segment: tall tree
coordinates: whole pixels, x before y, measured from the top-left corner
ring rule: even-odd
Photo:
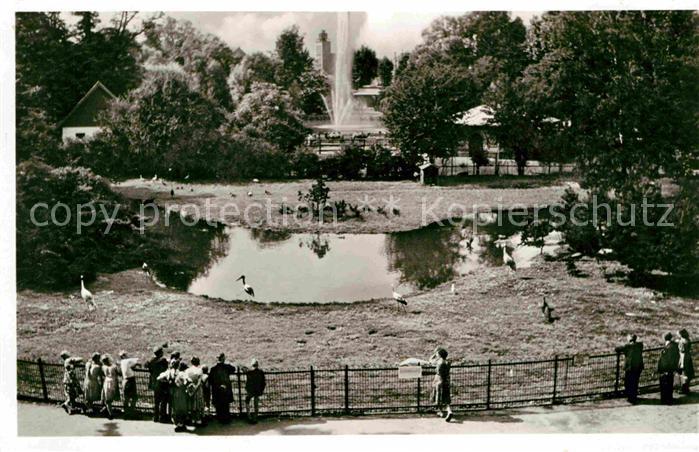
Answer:
[[[392,83],[394,65],[390,59],[384,56],[378,63],[378,72],[381,83],[384,87],[388,87]]]
[[[352,81],[354,88],[357,88],[371,83],[373,79],[377,76],[378,64],[378,60],[375,51],[364,45],[354,52],[352,64]]]
[[[304,41],[297,24],[284,30],[277,39],[275,44],[276,56],[280,63],[277,76],[277,83],[284,88],[288,89],[294,81],[296,81],[306,72],[312,68],[313,61],[308,52],[304,47]]]

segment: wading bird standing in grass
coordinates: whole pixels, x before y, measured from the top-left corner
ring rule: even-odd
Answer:
[[[502,250],[503,248],[503,264],[508,266],[514,271],[516,271],[516,264],[513,258],[507,253],[506,247],[503,243]]]
[[[87,289],[86,288],[84,284],[83,275],[80,276],[81,282],[81,291],[80,293],[83,300],[85,302],[93,309],[96,309],[96,305],[93,299],[93,296],[91,292]]]
[[[145,261],[142,265],[142,271],[149,276],[151,275],[150,269],[147,263]]]
[[[395,287],[392,287],[392,296],[395,301],[401,306],[402,306],[405,311],[405,309],[407,305],[407,301],[405,299],[400,293],[396,292]]]
[[[249,295],[254,298],[255,295],[254,290],[251,286],[246,283],[245,275],[241,275],[236,281],[238,280],[242,280],[243,288],[244,291]]]

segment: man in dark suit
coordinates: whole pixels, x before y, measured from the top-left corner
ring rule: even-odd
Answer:
[[[669,405],[673,404],[673,396],[674,374],[678,369],[679,363],[679,351],[677,343],[673,341],[673,337],[671,333],[667,333],[664,338],[665,340],[665,345],[661,352],[658,362],[657,370],[659,377],[660,392],[661,398],[661,403]]]
[[[225,354],[221,353],[218,357],[218,362],[210,369],[208,380],[210,384],[212,399],[216,413],[216,418],[223,423],[228,423],[230,420],[230,404],[233,398],[231,377],[236,374],[236,367],[225,362]]]
[[[154,393],[154,422],[168,422],[167,408],[169,397],[169,388],[166,382],[158,381],[158,376],[168,370],[168,360],[164,357],[163,346],[158,346],[153,349],[154,356],[145,364],[149,372],[149,389]]]
[[[634,334],[629,334],[627,338],[628,342],[622,346],[616,347],[616,353],[624,353],[624,386],[627,399],[631,404],[637,404],[638,389],[640,377],[644,367],[643,358],[643,342],[637,342],[637,336]]]

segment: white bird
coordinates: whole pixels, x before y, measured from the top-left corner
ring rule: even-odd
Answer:
[[[157,181],[158,179],[157,173],[156,176],[155,174],[151,180],[152,181]]]
[[[84,284],[83,275],[80,276],[81,280],[81,291],[80,293],[82,298],[84,302],[88,303],[88,305],[95,309],[96,309],[96,305],[93,299],[93,296],[91,292],[87,289],[86,288]]]
[[[502,246],[503,252],[503,263],[504,265],[508,265],[513,271],[516,271],[516,264],[513,258],[507,253],[506,246]]]
[[[144,179],[142,175],[139,175],[140,182],[141,181],[145,180]]]
[[[400,293],[396,292],[395,287],[392,287],[392,296],[395,301],[405,309],[407,305],[407,301],[405,299]]]
[[[250,190],[247,194],[247,196],[252,197],[253,195],[253,194]]]
[[[189,176],[191,175],[187,174],[184,179],[187,180],[191,177]]]
[[[148,265],[145,261],[142,265],[142,271],[148,275],[152,274],[151,273]]]
[[[451,285],[451,294],[454,295],[456,294],[456,290],[455,285],[453,282]]]
[[[254,290],[251,286],[247,284],[245,279],[245,275],[241,275],[236,281],[238,280],[242,280],[243,288],[244,291],[249,295],[254,298],[255,294],[254,295]]]
[[[252,180],[252,182],[257,183],[259,183],[259,179],[255,178]]]

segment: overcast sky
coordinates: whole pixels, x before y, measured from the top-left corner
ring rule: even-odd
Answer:
[[[328,32],[334,50],[337,17],[335,12],[165,12],[169,16],[191,21],[195,27],[204,32],[212,33],[222,39],[233,48],[240,46],[247,54],[254,51],[273,51],[276,38],[284,29],[294,24],[298,25],[310,52],[314,57],[314,43],[320,31],[324,29]],[[465,12],[400,12],[372,11],[372,12],[350,12],[351,33],[356,48],[364,44],[375,50],[380,57],[411,50],[421,41],[421,32],[436,18],[442,15],[459,15]],[[514,12],[527,24],[531,18],[540,12]],[[111,13],[100,13],[103,24],[107,23]],[[75,21],[68,12],[63,15],[69,21]],[[141,16],[146,17],[151,14],[143,12]]]

